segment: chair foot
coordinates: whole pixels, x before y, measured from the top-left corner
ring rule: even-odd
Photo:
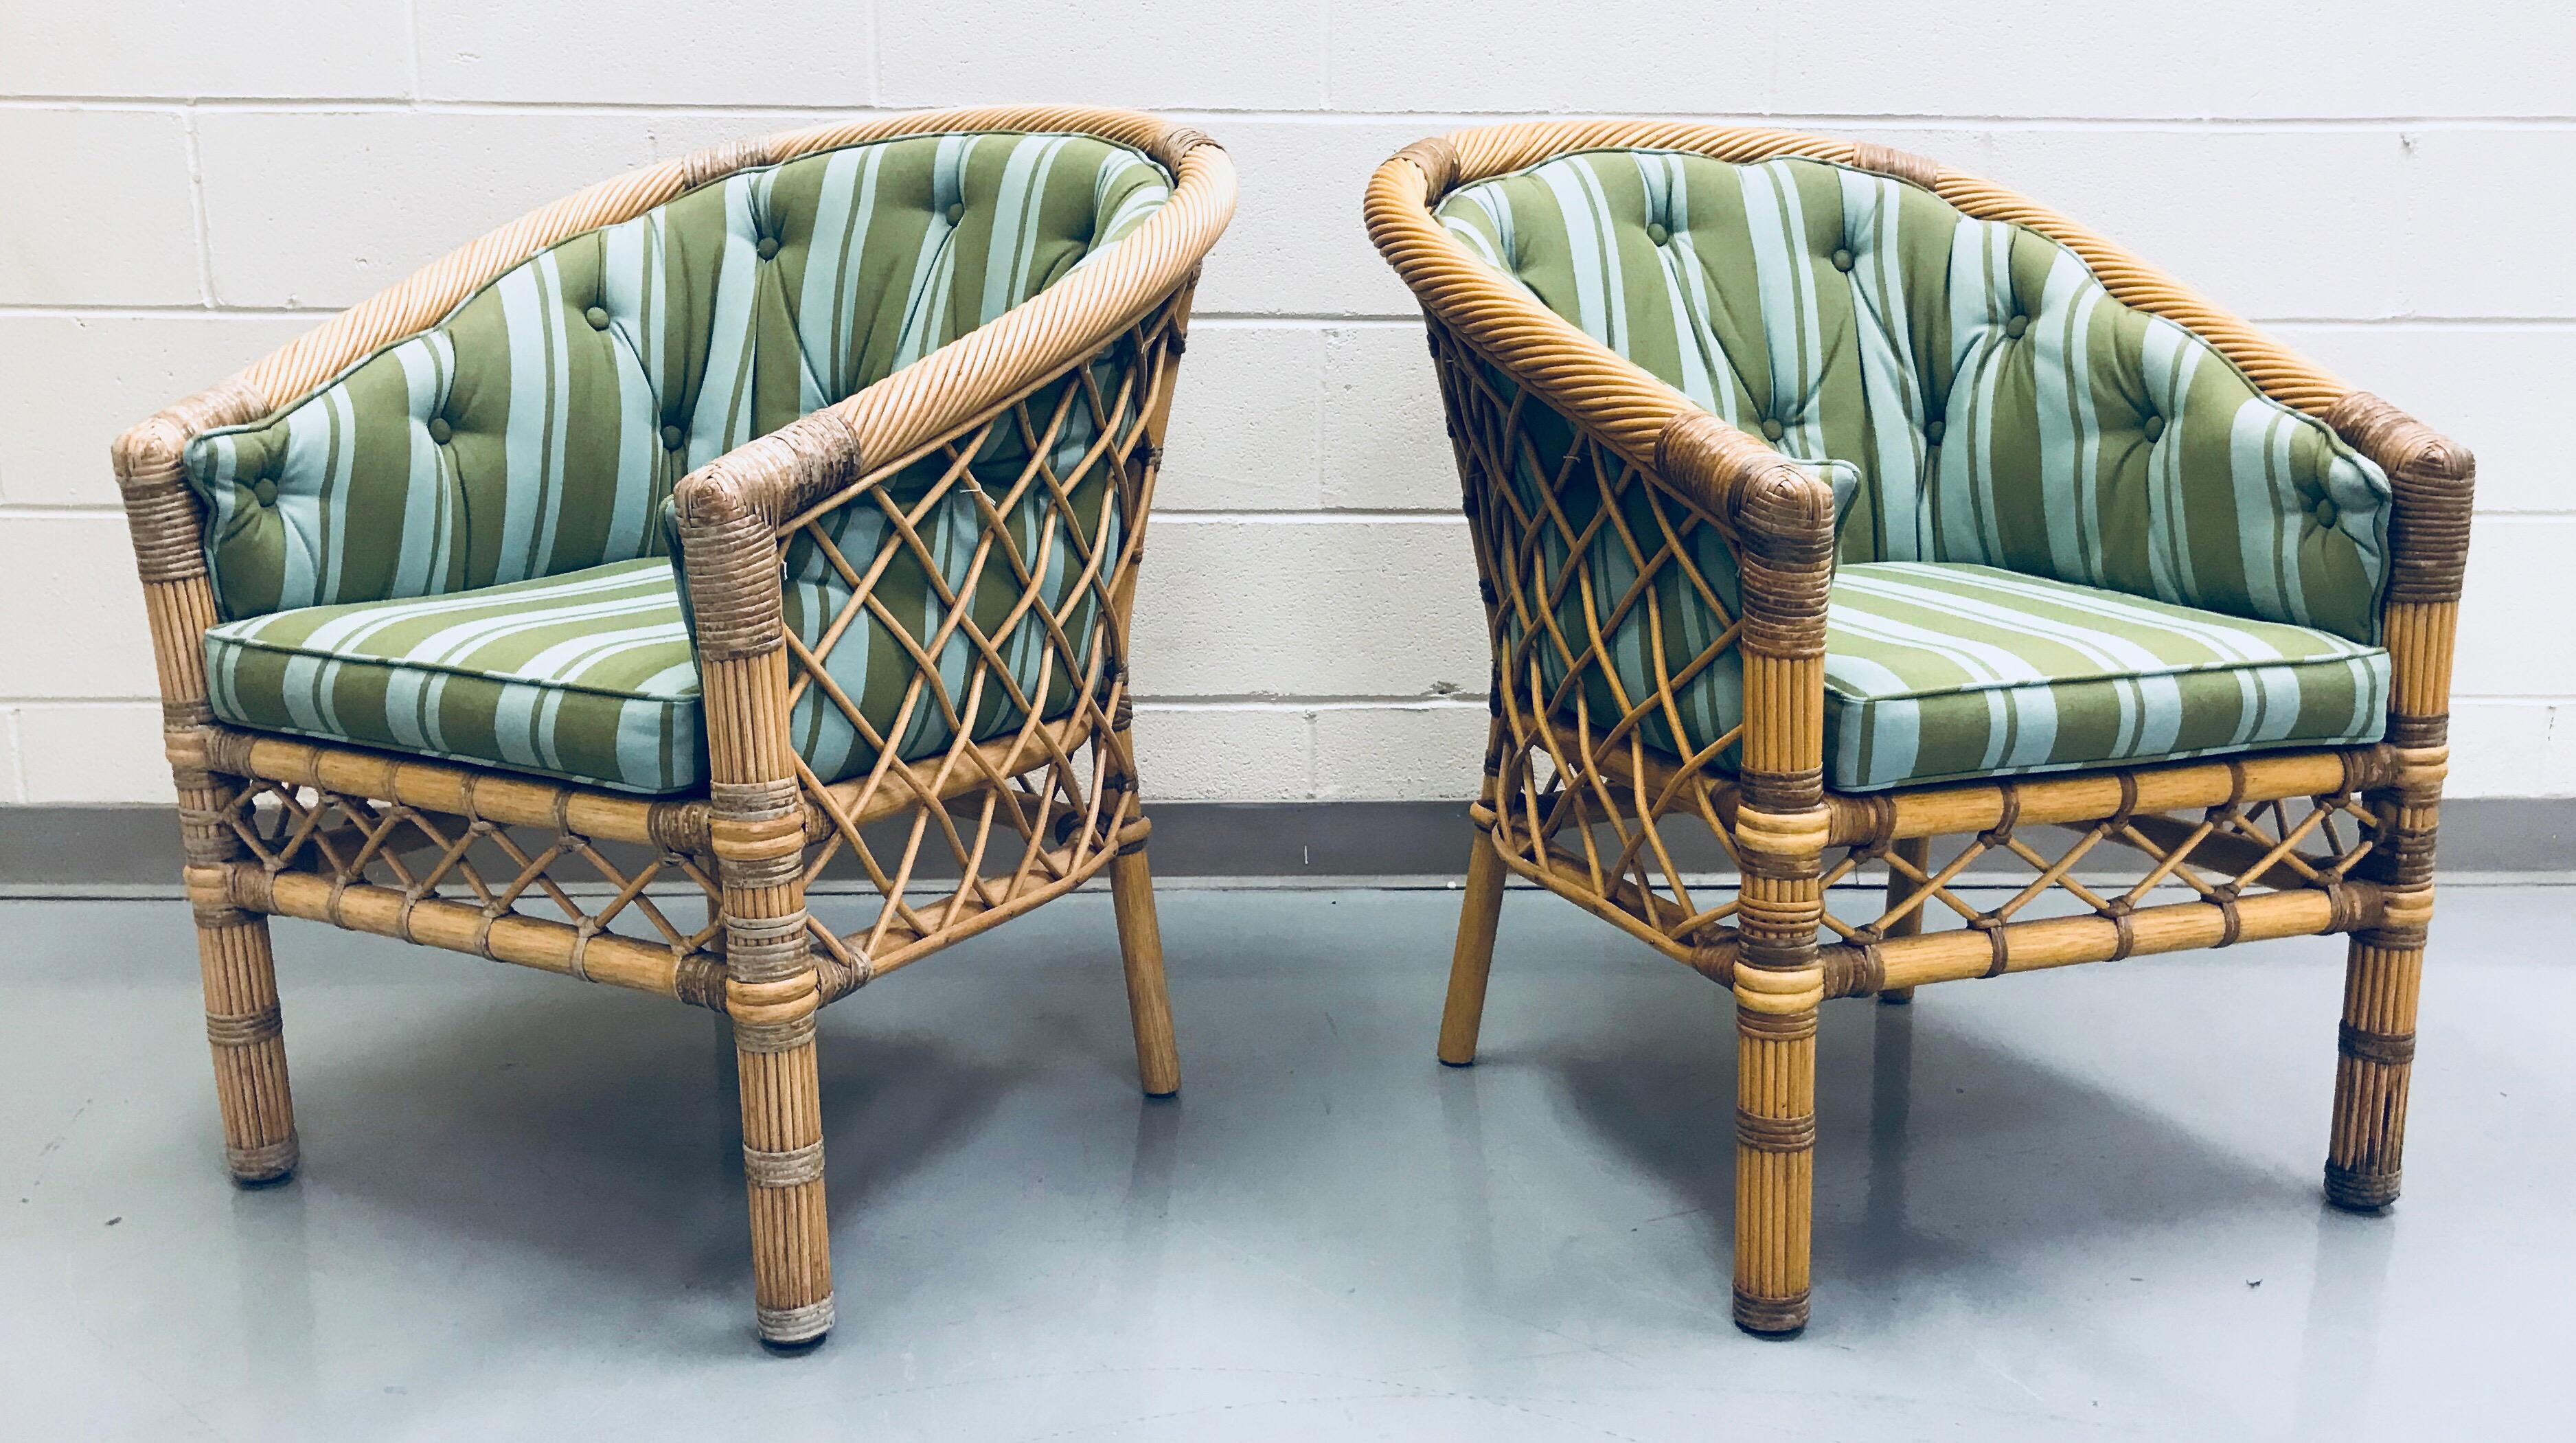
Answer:
[[[2350,943],[2343,1022],[2341,1026],[2328,1160],[2324,1172],[2324,1195],[2336,1208],[2359,1213],[2382,1213],[2398,1196],[2402,1181],[2402,1154],[2415,1042],[2414,1033],[2422,955],[2420,934],[2394,947],[2383,937],[2364,931]]]
[[[1810,1300],[1805,1291],[1787,1299],[1767,1299],[1750,1296],[1740,1288],[1734,1293],[1733,1320],[1740,1331],[1767,1340],[1784,1341],[1796,1338],[1803,1333],[1809,1320]]]
[[[1506,872],[1489,832],[1479,830],[1474,839],[1436,1054],[1443,1065],[1465,1067],[1474,1063],[1497,931]]]
[[[798,1308],[776,1310],[763,1308],[757,1310],[757,1323],[761,1345],[768,1351],[783,1356],[796,1356],[814,1351],[825,1341],[836,1322],[834,1300],[828,1295],[817,1303]]]
[[[1916,989],[1910,985],[1906,987],[1887,988],[1877,994],[1877,1000],[1882,1006],[1908,1006],[1914,1001]]]
[[[1131,851],[1122,851],[1111,863],[1113,906],[1121,947],[1141,1088],[1148,1097],[1173,1097],[1180,1088],[1181,1076],[1149,864],[1141,842]]]
[[[2402,1173],[2359,1173],[2347,1170],[2329,1161],[2324,1171],[2324,1193],[2330,1204],[2343,1211],[2366,1215],[2385,1215],[2401,1192]]]
[[[1749,969],[1738,973],[1736,1023],[1738,1029],[1734,1270],[1734,1316],[1739,1328],[1767,1336],[1793,1335],[1806,1325],[1809,1307],[1814,1144],[1815,1140],[1814,1073],[1817,1012],[1812,1004],[1785,1013],[1758,1010],[1770,997],[1749,989]]]
[[[197,923],[207,1027],[223,1127],[227,1168],[236,1184],[261,1188],[289,1180],[298,1164],[299,1152],[267,917],[225,907],[200,910]]]
[[[811,1347],[834,1325],[834,1308],[816,1055],[809,1014],[800,1029],[792,1023],[785,1029],[735,1024],[758,1335],[765,1344],[790,1348]]]
[[[300,1161],[300,1142],[291,1130],[282,1143],[267,1148],[245,1149],[226,1146],[227,1167],[233,1184],[245,1190],[259,1190],[281,1185],[292,1180]]]

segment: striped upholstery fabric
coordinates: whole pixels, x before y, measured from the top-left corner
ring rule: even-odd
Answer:
[[[211,510],[209,555],[226,615],[463,590],[659,553],[658,505],[682,476],[729,450],[851,393],[1003,314],[1142,222],[1169,194],[1166,174],[1139,154],[1085,136],[993,134],[914,137],[846,148],[729,176],[628,221],[567,240],[490,284],[438,327],[382,351],[315,395],[258,424],[208,433],[188,448],[189,475]]]
[[[1841,568],[1832,593],[1826,668],[1826,770],[1830,786],[1859,791],[1925,782],[2267,748],[2364,743],[2382,735],[2390,685],[2387,653],[2319,630],[2237,618],[1976,565],[1863,562]]]
[[[1026,301],[1141,225],[1171,194],[1168,174],[1138,153],[1087,136],[993,133],[923,136],[859,145],[734,174],[628,221],[564,241],[492,283],[431,331],[388,347],[307,399],[255,425],[208,432],[187,449],[189,477],[210,510],[208,554],[219,604],[227,618],[255,618],[299,608],[454,594],[666,553],[665,501],[687,472],[810,411],[846,397]],[[1023,494],[1026,443],[1005,426],[968,467],[973,480],[1018,519],[1047,604],[1075,625],[1092,616],[1038,487]],[[952,589],[963,584],[980,527],[973,494],[919,501],[955,458],[932,454],[893,482]],[[881,729],[893,720],[909,659],[872,616],[837,643],[829,668]],[[1100,434],[1081,382],[1112,398],[1133,358],[1115,353],[1029,401],[1040,419],[1073,394],[1051,458],[1064,477]],[[809,545],[790,557],[788,619],[810,644],[849,597],[838,573]],[[800,736],[826,780],[867,768],[877,749],[809,692]],[[873,592],[927,644],[940,609],[926,566],[904,553]],[[861,499],[823,522],[860,570],[892,539],[876,504]],[[1114,499],[1097,466],[1072,491],[1086,534],[1117,535]],[[914,716],[899,743],[907,757],[945,745],[948,722]],[[1018,719],[988,696],[968,727],[1002,729]],[[625,787],[639,774],[613,768],[565,774]],[[940,661],[962,677],[970,645],[961,636]],[[1029,631],[1019,645],[1035,689],[1040,651]],[[1055,706],[1072,696],[1058,663],[1046,688]],[[244,725],[264,724],[217,699],[218,716]],[[999,591],[989,570],[975,594]]]
[[[667,561],[646,558],[448,596],[304,608],[219,625],[207,635],[210,691],[217,714],[241,725],[517,769],[652,794],[694,786],[705,776],[698,678]]]
[[[1841,520],[1843,560],[1974,562],[2252,619],[2293,623],[2375,643],[2391,494],[2385,476],[2317,421],[2274,403],[2195,336],[2111,298],[2075,256],[2032,230],[1965,217],[1930,192],[1877,175],[1800,159],[1738,165],[1671,152],[1606,151],[1567,156],[1453,192],[1438,213],[1464,247],[1525,284],[1541,302],[1719,416],[1801,460],[1833,463],[1852,493]]]

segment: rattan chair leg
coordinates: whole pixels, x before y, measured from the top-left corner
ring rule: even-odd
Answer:
[[[236,1183],[253,1186],[285,1181],[297,1166],[299,1154],[267,917],[227,908],[212,916],[200,911],[197,926],[207,1023],[224,1134],[227,1167]]]
[[[2350,943],[2325,1188],[2329,1201],[2346,1210],[2376,1212],[2396,1200],[2402,1183],[2402,1157],[2422,956],[2421,946],[2390,947],[2363,933]]]
[[[824,1186],[818,1076],[813,1036],[782,1052],[743,1045],[742,1028],[736,1028],[758,1333],[763,1342],[777,1347],[800,1347],[819,1342],[834,1324],[834,1303]]]
[[[736,734],[711,737],[710,753],[719,778],[711,783],[710,839],[722,888],[727,968],[726,1001],[737,1048],[758,1334],[764,1343],[783,1349],[819,1343],[835,1322],[815,1037],[820,998],[804,895],[803,803],[794,780],[723,781],[725,772],[760,771],[776,764],[761,749],[774,745],[781,729],[765,723],[784,712],[784,655],[774,648],[745,657],[710,660],[705,666],[709,697],[747,705],[751,717]]]
[[[1928,870],[1931,841],[1929,837],[1899,839],[1890,846],[1891,856],[1921,871]],[[1887,906],[1896,906],[1912,893],[1914,882],[1902,871],[1891,868],[1887,886]],[[1892,937],[1919,935],[1923,924],[1922,912],[1919,908],[1887,926],[1885,936]],[[1877,994],[1880,1004],[1896,1006],[1909,1005],[1915,998],[1914,986],[1887,987]]]
[[[1816,1008],[1784,1013],[1756,1011],[1738,997],[1738,1087],[1733,1316],[1740,1329],[1763,1336],[1791,1336],[1803,1330],[1809,1314],[1813,1160]]]
[[[1796,813],[1739,812],[1738,842],[1745,869],[1741,897],[1747,946],[1732,985],[1738,1031],[1734,1288],[1734,1318],[1740,1329],[1763,1336],[1790,1336],[1803,1330],[1809,1315],[1817,1019],[1824,991],[1815,938],[1823,907],[1818,847],[1824,835],[1825,812],[1818,807]]]
[[[2433,904],[2432,871],[2442,760],[2437,751],[2404,751],[2398,786],[2374,797],[2386,850],[2372,859],[2387,891],[2378,926],[2353,934],[2349,949],[2325,1189],[2329,1201],[2346,1210],[2375,1212],[2395,1201],[2402,1183],[2402,1150],[2412,1065],[2422,964]]]
[[[180,805],[183,872],[197,930],[206,1021],[224,1133],[227,1168],[236,1183],[254,1187],[289,1179],[298,1164],[299,1152],[267,915],[237,907],[230,889],[231,864],[243,850],[230,828],[220,820],[227,789],[205,765],[203,729],[183,726],[166,734]]]
[[[1122,851],[1111,864],[1112,899],[1120,943],[1142,1090],[1151,1097],[1167,1097],[1177,1093],[1181,1080],[1150,869],[1143,840]]]
[[[1474,1063],[1507,873],[1488,829],[1479,829],[1473,843],[1438,1042],[1438,1060],[1451,1067],[1465,1067]]]

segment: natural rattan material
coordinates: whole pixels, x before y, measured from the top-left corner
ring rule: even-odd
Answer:
[[[1794,1333],[1807,1321],[1816,1007],[1828,995],[1907,999],[1920,984],[2280,937],[2352,934],[2326,1192],[2340,1206],[2375,1209],[2395,1197],[2445,744],[2449,661],[2466,547],[2473,466],[2466,451],[2325,373],[2101,237],[2009,190],[1884,147],[1769,130],[1590,119],[1467,130],[1409,145],[1377,171],[1365,195],[1368,232],[1423,305],[1492,626],[1494,717],[1438,1056],[1454,1066],[1472,1062],[1504,879],[1527,877],[1729,988],[1739,1024],[1734,1313],[1748,1331]],[[1791,155],[1855,167],[1928,188],[1969,216],[2024,225],[2075,252],[2115,298],[2195,332],[2277,402],[2316,416],[2385,471],[2395,491],[2390,577],[2380,617],[2392,668],[2386,742],[2361,748],[2277,752],[1845,795],[1822,786],[1823,670],[1834,503],[1826,483],[1584,334],[1452,239],[1431,213],[1449,191],[1574,151],[1621,148],[1685,150],[1736,163]],[[1583,676],[1609,672],[1604,626],[1572,635],[1542,600],[1601,586],[1567,516],[1655,517],[1660,534],[1620,534],[1637,577],[1612,594],[1618,607],[1651,607],[1664,573],[1724,624],[1712,642],[1606,712],[1587,703]],[[1648,746],[1649,720],[1675,719],[1678,689],[1721,661],[1742,666],[1744,722],[1685,757]],[[1544,454],[1527,429],[1541,406],[1565,418],[1577,438],[1536,506],[1514,496],[1511,469]],[[1741,874],[1732,894],[1689,877],[1677,860],[1691,831],[1714,837]],[[1690,558],[1702,527],[1722,538],[1742,578],[1732,615]],[[2007,868],[2009,896],[1965,892],[1969,866]],[[1885,872],[1879,894],[1827,891]],[[2099,880],[2128,857],[2121,886]],[[1845,917],[1850,894],[1874,900]]]
[[[1111,873],[1144,1090],[1165,1095],[1179,1086],[1129,725],[1126,628],[1197,268],[1233,213],[1234,172],[1206,135],[1146,115],[1074,107],[1014,107],[879,117],[726,144],[594,186],[479,239],[217,386],[135,426],[113,448],[151,622],[230,1167],[244,1183],[277,1180],[293,1170],[297,1149],[266,918],[296,916],[669,997],[728,1014],[738,1048],[758,1328],[772,1344],[811,1343],[834,1319],[813,1014],[871,980]],[[701,793],[650,800],[521,774],[226,728],[208,711],[203,636],[217,619],[200,506],[180,475],[189,438],[276,412],[387,344],[423,331],[492,279],[572,234],[621,221],[743,168],[889,136],[996,130],[1081,132],[1142,150],[1174,174],[1173,196],[1143,225],[1022,306],[853,395],[718,459],[681,481],[675,507],[696,632],[710,778]],[[864,776],[824,783],[790,745],[789,714],[810,693],[867,727],[824,664],[870,596],[870,558],[838,552],[817,520],[839,506],[882,506],[897,544],[919,549],[911,512],[953,495],[974,498],[986,532],[969,577],[1002,577],[1022,592],[1013,642],[1042,634],[1043,677],[1072,700],[1052,711],[1019,694],[1016,729],[905,761],[887,750]],[[1018,686],[996,640],[955,607],[940,635],[914,636],[880,604],[871,612],[920,659],[970,651],[964,694],[926,666],[904,697],[904,709],[992,715],[984,696]],[[849,613],[811,642],[783,625],[780,565],[795,543],[813,543],[850,583]],[[1078,408],[1094,439],[1070,470],[1040,444],[1006,495],[965,469],[992,436],[1060,433]],[[1068,560],[1083,604],[1050,607],[1003,517],[1023,500],[1038,508],[1051,558]],[[854,927],[808,910],[805,889],[827,866],[855,864],[882,904]],[[1115,541],[1079,524],[1069,494],[1090,480],[1115,488]],[[927,464],[939,473],[927,496],[888,497],[888,477]]]

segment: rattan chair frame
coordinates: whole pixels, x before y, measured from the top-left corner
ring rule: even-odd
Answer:
[[[758,1335],[782,1347],[817,1342],[834,1322],[813,1015],[868,982],[1109,873],[1144,1091],[1167,1096],[1180,1085],[1130,735],[1126,636],[1155,478],[1199,265],[1231,217],[1237,188],[1225,153],[1201,132],[1147,115],[1083,107],[1000,107],[871,117],[725,144],[600,183],[492,232],[120,437],[112,451],[146,598],[195,919],[228,1167],[246,1185],[286,1179],[299,1158],[267,919],[298,917],[669,997],[727,1015],[737,1049]],[[196,434],[273,415],[391,343],[431,328],[485,284],[545,248],[743,170],[865,141],[964,130],[1081,132],[1143,150],[1176,177],[1172,198],[1139,228],[1045,292],[930,356],[697,470],[675,491],[684,569],[694,607],[711,779],[699,793],[648,799],[505,771],[228,728],[210,712],[202,637],[217,620],[201,505],[182,479],[182,450]],[[971,575],[1004,574],[1024,590],[1009,625],[1041,633],[1043,677],[1079,678],[1071,709],[1046,720],[1025,695],[1017,729],[979,743],[956,718],[986,716],[1016,686],[996,646],[958,606],[940,634],[916,638],[870,594],[884,560],[840,555],[815,520],[836,506],[880,505],[898,541],[929,561],[912,523],[934,500],[972,495],[986,524]],[[812,687],[866,731],[822,659],[865,607],[923,662],[966,634],[973,680],[956,696],[926,667],[905,694],[903,719],[940,707],[960,741],[921,761],[885,755],[866,776],[825,784],[790,745],[790,709]],[[785,630],[780,580],[786,546],[804,537],[855,590],[819,646]],[[1075,603],[1046,607],[1002,517],[1024,499],[1046,507],[1045,543],[1079,564],[1078,595],[1097,606],[1085,634],[1067,634]],[[807,911],[807,889],[838,858],[882,898],[876,918],[844,934]],[[981,492],[964,468],[994,428],[1017,429],[1031,460],[1008,494]],[[1095,469],[1124,514],[1116,546],[1082,525],[1066,493]],[[1069,475],[1054,474],[1051,443],[1075,406],[1089,407],[1097,438]],[[928,458],[946,468],[927,498],[894,501],[881,483]],[[1104,396],[1088,363],[1115,349],[1124,390]],[[704,921],[674,919],[671,890],[705,905]]]
[[[1738,1028],[1733,1313],[1748,1332],[1794,1335],[1809,1319],[1816,1014],[1827,996],[1907,1000],[1921,984],[2277,937],[2341,933],[2351,938],[2324,1191],[2337,1207],[2375,1212],[2397,1196],[2422,955],[2432,910],[2435,827],[2447,756],[2447,696],[2475,473],[2470,453],[2373,396],[2351,388],[2102,237],[2007,188],[1883,146],[1766,129],[1589,119],[1468,129],[1410,144],[1376,171],[1363,203],[1370,236],[1423,305],[1494,639],[1493,720],[1438,1055],[1453,1066],[1473,1061],[1505,880],[1516,875],[1567,898],[1730,989]],[[2386,472],[2396,492],[2382,626],[2394,676],[2385,741],[2369,747],[2264,753],[1847,795],[1823,787],[1823,665],[1835,511],[1828,484],[1576,329],[1449,237],[1430,210],[1455,187],[1598,147],[1673,149],[1738,163],[1794,155],[1925,186],[1969,216],[2022,224],[2072,249],[2117,299],[2192,330],[2283,405],[2317,417]],[[1503,483],[1506,468],[1531,461],[1520,398],[1533,398],[1572,423],[1577,445],[1548,486],[1598,486],[1605,501],[1628,486],[1648,487],[1668,534],[1620,538],[1640,574],[1687,563],[1678,529],[1714,527],[1741,571],[1741,612],[1704,654],[1607,717],[1587,714],[1578,677],[1607,666],[1602,635],[1563,637],[1551,604],[1566,588],[1593,585],[1585,543],[1553,496],[1532,512]],[[1731,647],[1742,657],[1743,726],[1684,759],[1645,746],[1644,722],[1677,714],[1674,689]],[[1741,880],[1731,896],[1691,888],[1673,846],[1687,826],[1713,833]],[[2028,882],[1999,906],[1978,906],[1954,883],[1978,859],[2014,864]],[[1885,866],[1886,903],[1855,925],[1827,909],[1828,889]],[[2082,877],[2122,847],[2142,854],[2145,870],[2111,888]],[[1553,526],[1571,560],[1547,574],[1534,539]],[[1617,597],[1613,619],[1654,603],[1643,579]],[[2075,903],[2073,916],[2025,917],[2042,896]],[[2045,824],[2069,839],[2053,857],[2029,840]],[[1958,838],[1957,856],[1934,868],[1934,839]],[[1550,684],[1535,661],[1543,647],[1563,676]],[[1925,913],[1956,916],[1960,926],[1926,931]],[[1740,767],[1718,766],[1728,743],[1741,744]]]

